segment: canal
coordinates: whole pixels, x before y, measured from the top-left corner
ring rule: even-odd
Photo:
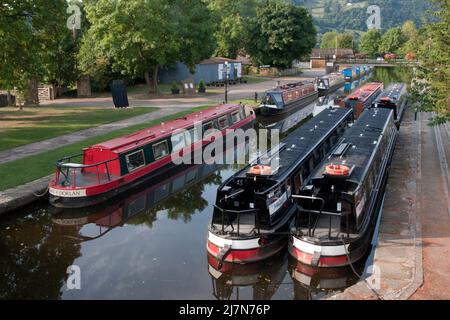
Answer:
[[[53,299],[317,299],[333,292],[342,290],[359,280],[351,269],[343,268],[318,271],[297,263],[288,257],[287,250],[264,262],[244,266],[226,265],[218,271],[206,252],[206,241],[207,231],[218,186],[239,169],[233,166],[199,165],[180,170],[169,177],[163,178],[102,206],[87,210],[63,210],[50,207],[44,201],[0,219],[0,298]],[[281,129],[282,134],[286,134],[301,125],[304,120],[320,112],[328,100],[334,99],[333,95],[281,119],[260,122],[256,125]],[[409,81],[402,69],[375,68],[372,75],[345,88],[346,93],[365,81],[381,81],[387,84],[394,81]],[[81,289],[68,290],[67,282],[70,266],[79,267],[81,277]],[[355,266],[357,272],[363,273],[370,259]]]

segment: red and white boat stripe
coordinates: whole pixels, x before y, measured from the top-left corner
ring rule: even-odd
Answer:
[[[214,256],[217,256],[221,249],[226,246],[230,246],[230,251],[227,255],[225,261],[228,262],[245,262],[256,261],[260,255],[262,246],[261,246],[259,238],[256,238],[244,240],[237,240],[225,239],[215,235],[209,231],[208,236],[207,248],[209,253]]]
[[[294,236],[290,246],[290,251],[291,255],[299,261],[303,263],[308,265],[312,265],[313,258],[316,253],[320,253],[320,256],[317,267],[332,267],[345,266],[349,264],[346,252],[348,252],[348,244],[344,246],[345,245],[322,246],[309,243],[301,240],[295,237]]]

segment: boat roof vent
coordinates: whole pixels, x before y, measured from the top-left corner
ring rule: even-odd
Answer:
[[[342,157],[350,147],[352,145],[349,143],[343,143],[339,145],[337,149],[333,152],[333,156]]]

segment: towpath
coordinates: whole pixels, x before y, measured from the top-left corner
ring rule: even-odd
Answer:
[[[449,260],[450,248],[450,200],[449,196],[450,180],[450,128],[449,124],[433,128],[428,125],[431,114],[423,113],[418,115],[418,120],[414,122],[414,115],[410,107],[402,125],[390,172],[378,238],[378,242],[374,255],[375,275],[368,279],[376,291],[369,289],[367,283],[363,281],[330,298],[335,299],[450,299],[450,264]]]

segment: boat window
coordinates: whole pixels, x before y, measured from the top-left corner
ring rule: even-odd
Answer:
[[[203,132],[205,133],[206,131],[214,129],[214,123],[211,121],[206,123],[203,126]]]
[[[180,133],[175,135],[174,134],[171,138],[172,146],[172,152],[174,152],[178,151],[182,149],[186,146],[185,140],[184,133]]]
[[[240,111],[241,119],[245,119],[246,117],[245,111],[245,107],[243,105],[240,109]]]
[[[183,134],[185,135],[186,146],[192,145],[191,144],[199,141],[198,134],[197,134],[195,129],[193,128]]]
[[[221,130],[225,129],[229,126],[228,117],[229,116],[222,116],[224,117],[220,117],[218,120],[219,129]]]
[[[154,145],[153,146],[153,151],[155,160],[157,160],[163,157],[168,155],[169,151],[168,145],[167,141],[163,141]]]
[[[125,156],[127,168],[129,172],[133,171],[145,165],[145,161],[144,154],[143,150],[139,150],[139,151],[129,154]]]
[[[269,105],[281,105],[283,104],[283,100],[282,95],[281,93],[275,93],[271,94],[268,94],[266,97],[266,103]]]
[[[241,120],[240,118],[240,114],[239,112],[235,112],[231,114],[232,122],[232,123],[236,123]]]

